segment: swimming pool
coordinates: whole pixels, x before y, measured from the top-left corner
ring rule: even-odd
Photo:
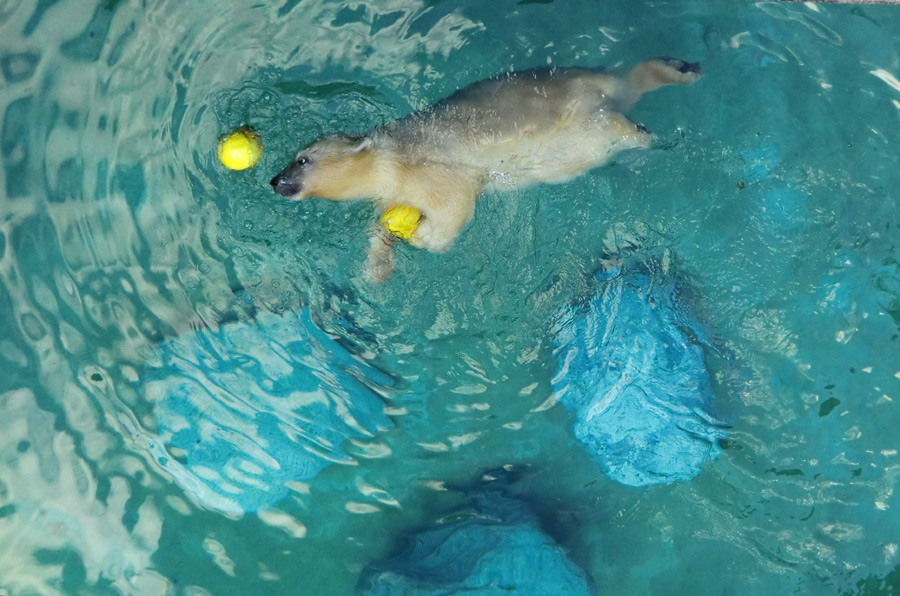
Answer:
[[[521,1],[502,8],[486,2],[284,0],[280,3],[49,1],[0,3],[0,330],[0,594],[215,594],[352,594],[366,565],[393,556],[406,536],[434,526],[465,504],[464,488],[504,465],[515,472],[505,491],[528,506],[600,594],[889,594],[900,585],[897,421],[900,390],[900,162],[900,12],[891,7],[736,3]],[[327,131],[361,132],[421,108],[474,81],[513,69],[571,65],[626,66],[658,54],[702,62],[706,76],[691,87],[666,88],[647,95],[629,115],[657,135],[653,149],[631,152],[569,183],[485,196],[453,250],[441,256],[399,246],[398,273],[384,285],[371,286],[361,275],[371,205],[287,201],[271,193],[267,182],[300,147]],[[704,351],[718,414],[731,425],[719,456],[690,480],[636,487],[614,482],[572,433],[573,414],[551,400],[557,362],[549,329],[560,310],[590,294],[602,260],[627,253],[629,259],[666,262],[650,275],[671,276],[705,336]],[[189,443],[175,449],[165,442],[198,414],[175,408],[178,419],[162,419],[149,376],[191,336],[239,356],[200,408],[217,423],[221,398],[252,409],[199,433],[260,461],[275,455],[251,431],[285,422],[278,385],[241,386],[226,376],[283,359],[306,362],[313,375],[296,381],[332,388],[332,428],[346,429],[347,442],[308,440],[324,465],[301,478],[269,478],[286,489],[269,503],[217,499],[190,464]],[[259,166],[244,172],[227,172],[214,160],[217,135],[245,123],[258,129],[267,148]],[[266,321],[308,341],[301,350],[267,356],[228,342],[278,347],[289,340],[216,338],[219,329],[247,330]],[[370,402],[385,408],[377,421],[335,409]],[[178,369],[179,379],[208,380],[200,359]],[[357,391],[346,400],[346,369]]]

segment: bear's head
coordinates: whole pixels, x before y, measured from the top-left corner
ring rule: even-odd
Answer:
[[[375,158],[372,141],[367,138],[353,137],[345,135],[331,135],[313,143],[298,153],[292,162],[272,179],[270,183],[276,193],[293,200],[315,197],[336,200],[350,200],[371,198],[375,191],[374,166]]]

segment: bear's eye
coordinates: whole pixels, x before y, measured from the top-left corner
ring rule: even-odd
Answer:
[[[305,156],[300,156],[302,157],[297,158],[296,163],[301,166],[305,165],[309,163],[309,159]]]

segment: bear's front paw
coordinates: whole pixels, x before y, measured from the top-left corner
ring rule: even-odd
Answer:
[[[381,262],[375,262],[367,261],[364,271],[364,278],[369,282],[379,284],[384,282],[391,277],[394,272],[395,268],[393,263],[388,264]]]
[[[437,220],[426,218],[420,222],[409,241],[410,244],[418,248],[423,248],[433,252],[446,252],[451,248],[455,239],[455,235],[448,234],[445,229],[436,224]]]
[[[387,280],[394,273],[395,267],[395,259],[393,250],[392,241],[386,234],[382,234],[376,233],[371,236],[369,249],[367,254],[367,258],[364,270],[364,275],[368,282],[381,283]]]

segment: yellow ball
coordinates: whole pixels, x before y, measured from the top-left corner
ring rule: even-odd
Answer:
[[[405,240],[409,240],[415,231],[422,216],[420,210],[409,206],[399,205],[387,209],[380,219],[380,223],[397,237]]]
[[[263,148],[260,137],[247,126],[243,126],[229,134],[220,136],[217,153],[218,159],[227,168],[234,170],[242,170],[251,167],[257,163],[262,156]]]

